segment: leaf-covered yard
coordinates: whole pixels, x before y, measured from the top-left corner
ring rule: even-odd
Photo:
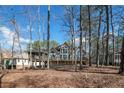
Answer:
[[[65,71],[47,70],[18,70],[8,71],[8,73],[2,78],[1,83],[1,87],[32,87],[37,88],[35,87],[42,88],[40,87],[47,88],[64,88],[68,87],[73,88],[88,88],[86,87],[90,88],[94,87],[97,88],[101,87],[105,88],[105,87],[109,88],[109,87],[113,88],[122,87],[123,89],[124,85],[124,76],[118,74],[118,68],[112,67],[102,67],[98,68],[94,67],[87,67],[89,68],[84,68],[83,70],[78,72],[70,71]]]

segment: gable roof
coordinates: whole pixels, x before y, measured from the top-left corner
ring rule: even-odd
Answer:
[[[32,52],[31,50],[32,54],[39,54],[39,50],[38,49],[33,49]],[[41,49],[40,52],[42,54],[47,54],[47,50],[45,49]],[[29,54],[30,53],[29,49],[27,52]]]
[[[55,48],[58,50],[61,48],[68,47],[66,48],[70,48],[70,45],[66,42],[64,42],[64,43],[60,45],[57,47]]]

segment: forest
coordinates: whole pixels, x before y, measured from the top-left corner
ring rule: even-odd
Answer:
[[[74,77],[74,81],[79,83],[79,84],[75,85],[67,85],[67,87],[91,87],[93,86],[87,85],[88,81],[82,81],[77,78],[84,78],[80,75],[87,73],[90,77],[89,73],[93,73],[91,77],[96,77],[95,74],[105,74],[112,75],[109,77],[113,78],[113,73],[118,75],[121,74],[122,76],[116,78],[124,79],[123,75],[124,73],[124,6],[118,5],[59,5],[25,6],[15,6],[0,6],[0,59],[1,75],[0,84],[2,79],[7,73],[11,73],[10,67],[12,69],[12,73],[18,71],[16,68],[21,67],[22,71],[26,74],[26,69],[28,69],[29,73],[35,73],[35,69],[38,69],[36,73],[41,73],[46,71],[47,75],[49,75],[50,71],[59,71],[57,73],[62,72],[63,76],[61,77],[66,77],[67,73],[74,73],[71,77]],[[112,81],[109,81],[110,78],[107,77],[108,82],[112,82],[110,86],[100,84],[98,85],[94,85],[95,83],[92,81],[94,88],[95,87],[124,87],[124,84],[117,85],[114,86]],[[66,87],[61,85],[55,86],[51,86],[45,85],[47,86],[39,85],[33,86],[33,82],[31,82],[32,87]],[[31,87],[29,86],[21,86],[17,84],[14,84],[13,87],[17,85],[17,87]],[[86,83],[86,86],[81,84],[79,82]],[[26,59],[24,53],[27,53],[27,57]],[[32,77],[28,77],[29,80],[32,80]],[[5,83],[4,87],[8,87]],[[16,62],[16,59],[21,60]],[[88,75],[85,75],[86,80]],[[59,82],[59,76],[57,76],[58,80]],[[4,54],[7,54],[6,58]],[[99,82],[99,78],[98,80],[95,82]],[[104,81],[106,79],[103,77]]]

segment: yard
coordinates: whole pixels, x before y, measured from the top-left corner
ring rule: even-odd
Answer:
[[[60,69],[62,70],[57,69],[43,70],[13,70],[5,71],[9,73],[5,74],[1,80],[1,87],[7,87],[18,88],[23,87],[30,88],[34,87],[35,88],[88,88],[86,87],[91,88],[93,87],[98,88],[106,88],[104,87],[110,88],[108,87],[115,88],[124,88],[124,76],[118,74],[118,67],[101,67],[97,68],[95,66],[91,67],[86,67],[81,71],[75,72],[72,70],[65,70],[67,71]],[[2,72],[1,73],[2,75]]]

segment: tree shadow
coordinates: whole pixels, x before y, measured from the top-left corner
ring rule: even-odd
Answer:
[[[0,77],[0,88],[2,88],[2,81],[3,77],[9,72],[3,72],[5,73],[0,73],[1,74]]]
[[[90,67],[84,66],[86,67],[82,67],[84,68],[80,70],[79,68],[77,71],[74,70],[74,68],[69,69],[71,68],[63,68],[65,67],[58,68],[54,68],[54,70],[58,71],[67,72],[78,72],[87,73],[91,73],[104,74],[119,74],[118,71],[110,71],[113,70],[118,70],[118,68],[112,67],[97,67],[99,68],[93,67],[93,70],[92,67]],[[105,69],[106,68],[106,70],[102,70]]]
[[[117,72],[101,72],[95,71],[97,72],[90,72],[82,71],[80,72],[86,73],[90,73],[103,74],[120,74]]]

